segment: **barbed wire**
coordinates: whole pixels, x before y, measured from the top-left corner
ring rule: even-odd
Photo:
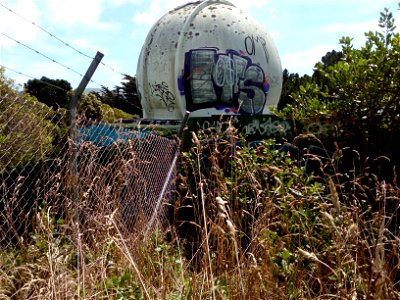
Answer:
[[[39,55],[40,55],[53,62],[77,74],[82,77],[84,76],[79,72],[64,64],[63,64],[56,60],[31,47],[17,40],[2,32],[0,34],[17,43],[25,47]],[[97,82],[92,79],[89,81],[100,86],[101,87],[106,86]]]
[[[69,91],[60,87],[45,81],[41,80],[30,75],[28,75],[22,72],[6,66],[2,64],[0,64],[0,67],[23,76],[33,79],[45,84],[61,90],[65,92],[69,92]],[[134,103],[129,102],[129,101],[124,98],[117,98],[120,100],[138,109],[141,109],[141,107],[140,107]],[[108,90],[112,93],[116,93],[115,90]],[[102,90],[104,88],[109,89],[104,86],[101,86]]]
[[[75,73],[81,76],[83,76],[81,73],[73,69],[68,66],[63,64],[48,56],[33,48],[17,40],[2,32],[0,34],[17,43],[40,55],[53,62]]]
[[[69,92],[69,90],[67,90],[58,86],[52,84],[48,82],[35,78],[34,77],[21,72],[11,68],[4,65],[0,64],[0,68],[1,67],[5,69],[23,76],[33,79],[48,85],[61,90],[65,92]]]
[[[65,46],[73,50],[84,57],[92,59],[91,55],[86,54],[78,49],[72,46],[68,43],[64,41],[60,38],[47,30],[41,26],[19,14],[13,10],[1,3],[0,2],[0,6],[19,17],[20,18],[34,26],[35,26],[47,34],[51,37],[62,43]],[[114,72],[119,74],[123,76],[127,75],[118,71],[114,68],[108,65],[103,62],[100,62],[100,64]]]

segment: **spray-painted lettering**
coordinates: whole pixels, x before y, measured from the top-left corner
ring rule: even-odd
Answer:
[[[253,119],[248,123],[245,124],[241,123],[239,119],[232,119],[231,122],[240,132],[247,136],[254,136],[252,135],[267,137],[277,136],[282,137],[286,137],[292,134],[292,129],[288,121],[281,119],[277,119],[266,116],[259,119]],[[197,123],[197,128],[204,130],[214,128],[217,132],[221,132],[222,130],[227,124],[226,122],[217,120],[198,120]]]
[[[313,134],[319,136],[323,136],[334,135],[337,131],[337,127],[329,122],[330,121],[322,120],[316,120],[305,125],[303,131],[308,134]]]
[[[197,128],[205,131],[206,130],[212,129],[219,133],[223,131],[227,128],[228,122],[225,120],[222,121],[218,119],[205,119],[201,119],[196,121],[196,124]],[[238,128],[241,128],[240,121],[236,116],[232,118],[231,117],[229,123],[235,127]]]
[[[172,92],[171,93],[168,86],[165,82],[159,83],[154,82],[156,83],[153,84],[149,83],[150,92],[152,96],[158,97],[160,101],[164,103],[168,111],[170,111],[170,112],[174,110],[176,105],[175,97]]]
[[[247,114],[261,114],[265,106],[269,87],[269,82],[262,68],[258,65],[253,63],[244,51],[227,50],[225,53],[218,53],[218,48],[201,48],[191,50],[185,54],[185,65],[183,75],[178,81],[181,93],[185,95],[188,109],[193,110],[212,107],[229,112],[233,112]]]
[[[250,35],[252,36],[247,36],[244,41],[246,51],[248,54],[249,55],[256,55],[256,45],[260,43],[268,63],[269,59],[269,54],[267,48],[267,44],[265,40],[262,36],[256,36]]]
[[[290,124],[284,120],[273,120],[269,118],[261,121],[257,119],[252,120],[252,122],[245,125],[242,131],[245,135],[254,135],[273,136],[277,135],[282,136],[286,136],[291,130]]]

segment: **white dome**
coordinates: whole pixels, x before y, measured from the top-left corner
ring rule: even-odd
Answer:
[[[142,48],[137,67],[137,85],[145,118],[156,119],[182,119],[186,111],[190,111],[192,116],[206,116],[226,114],[267,114],[270,107],[276,107],[281,93],[282,83],[282,71],[280,59],[276,48],[269,34],[249,16],[229,2],[221,0],[208,0],[188,3],[169,12],[159,19],[151,29]]]

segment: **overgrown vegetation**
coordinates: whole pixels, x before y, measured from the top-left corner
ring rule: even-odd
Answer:
[[[362,160],[383,155],[389,157],[399,169],[399,155],[400,149],[399,137],[400,133],[400,83],[398,79],[400,75],[400,35],[396,30],[393,14],[386,9],[380,15],[379,25],[383,32],[369,32],[365,34],[366,38],[365,45],[359,49],[353,49],[351,37],[344,37],[340,40],[343,57],[338,59],[337,63],[330,65],[318,63],[314,81],[308,82],[297,91],[291,94],[293,102],[282,109],[281,116],[306,124],[311,120],[328,120],[335,127],[337,135],[343,136],[342,145],[352,146],[360,152]]]
[[[2,172],[7,168],[11,168],[29,163],[34,163],[57,152],[59,144],[65,135],[66,129],[66,123],[63,123],[65,112],[64,110],[54,110],[27,94],[21,96],[15,91],[13,81],[5,78],[3,69],[0,69],[0,150],[0,172]],[[33,143],[37,144],[35,148],[29,147]]]
[[[113,90],[103,87],[99,92],[93,91],[89,93],[82,95],[80,99],[79,113],[88,119],[99,121],[111,122],[123,118],[129,119],[141,115],[141,107],[136,87],[136,78],[132,77],[128,75],[124,75],[121,86],[116,86]],[[30,96],[38,101],[55,110],[62,108],[68,110],[70,107],[70,103],[73,93],[71,85],[68,81],[61,79],[51,79],[44,76],[42,78],[29,80],[24,85],[24,91],[25,97]]]
[[[122,185],[110,186],[108,181],[99,180],[98,172],[112,172],[124,168],[133,157],[118,161],[102,161],[99,167],[97,153],[88,152],[85,158],[86,170],[80,174],[81,194],[86,196],[78,207],[69,188],[72,183],[66,165],[54,170],[51,176],[40,178],[50,186],[37,204],[38,209],[31,218],[29,236],[18,240],[16,245],[7,244],[0,249],[0,299],[400,299],[400,225],[399,221],[400,191],[398,187],[400,90],[399,81],[399,35],[395,30],[392,14],[385,9],[379,21],[384,32],[366,33],[366,45],[359,50],[352,47],[350,38],[342,38],[342,54],[334,55],[332,62],[317,65],[317,74],[299,85],[299,91],[285,94],[292,100],[279,114],[294,121],[298,134],[293,141],[262,140],[251,147],[230,125],[222,132],[215,128],[192,133],[192,148],[181,155],[170,225],[162,231],[157,231],[148,236],[143,232],[127,233],[110,204],[120,199]],[[87,98],[88,118],[100,112],[94,108],[99,104],[93,95]],[[15,96],[10,82],[2,78],[1,97]],[[318,137],[305,131],[312,122],[330,130],[321,131]],[[43,132],[43,149],[53,140]],[[47,122],[37,115],[39,127]],[[2,124],[1,137],[6,135],[6,127]],[[19,184],[10,194],[18,195]],[[47,201],[57,197],[57,202]],[[28,97],[26,101],[37,101]]]
[[[324,173],[324,181],[318,180],[284,153],[278,153],[274,141],[263,141],[257,148],[242,147],[235,150],[234,128],[222,134],[202,133],[193,136],[193,151],[184,155],[177,184],[178,190],[171,226],[164,232],[154,232],[150,238],[141,233],[127,234],[113,213],[105,213],[114,196],[106,193],[107,185],[99,180],[94,188],[89,172],[82,174],[80,180],[87,182],[82,193],[95,193],[94,203],[83,202],[78,210],[85,220],[80,229],[81,239],[76,234],[78,229],[74,220],[76,209],[67,197],[63,197],[67,213],[62,219],[56,218],[51,207],[44,206],[35,216],[33,229],[29,239],[22,243],[24,247],[2,249],[0,258],[2,267],[0,295],[5,299],[63,299],[67,298],[102,299],[359,299],[396,299],[400,296],[399,285],[400,270],[398,250],[400,246],[397,209],[400,204],[400,192],[396,186],[383,182],[375,182],[372,198],[367,196],[366,176],[358,176],[344,183],[335,175]],[[337,168],[337,152],[325,167]],[[93,170],[95,162],[87,161]]]

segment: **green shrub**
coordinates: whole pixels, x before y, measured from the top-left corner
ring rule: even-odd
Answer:
[[[353,48],[351,37],[343,37],[340,41],[342,47],[343,57],[335,64],[326,68],[320,62],[316,66],[319,77],[324,78],[324,82],[318,84],[310,83],[300,87],[299,91],[292,94],[294,101],[282,110],[281,116],[304,123],[311,119],[321,117],[329,118],[331,123],[336,129],[338,135],[342,137],[342,144],[353,145],[361,154],[363,160],[367,157],[388,156],[398,167],[400,162],[397,154],[400,150],[400,146],[398,137],[400,133],[400,83],[398,79],[400,75],[400,35],[396,30],[393,14],[386,9],[380,15],[379,26],[383,28],[381,32],[367,32],[365,45],[359,49]],[[344,131],[350,135],[343,136]]]
[[[0,160],[0,170],[2,171],[8,168],[13,168],[18,165],[23,165],[27,163],[34,163],[54,153],[55,149],[59,149],[59,145],[66,131],[64,119],[65,111],[61,110],[55,111],[39,101],[35,98],[25,94],[21,95],[17,92],[13,85],[13,81],[4,77],[4,70],[0,70],[0,149],[2,154]]]

